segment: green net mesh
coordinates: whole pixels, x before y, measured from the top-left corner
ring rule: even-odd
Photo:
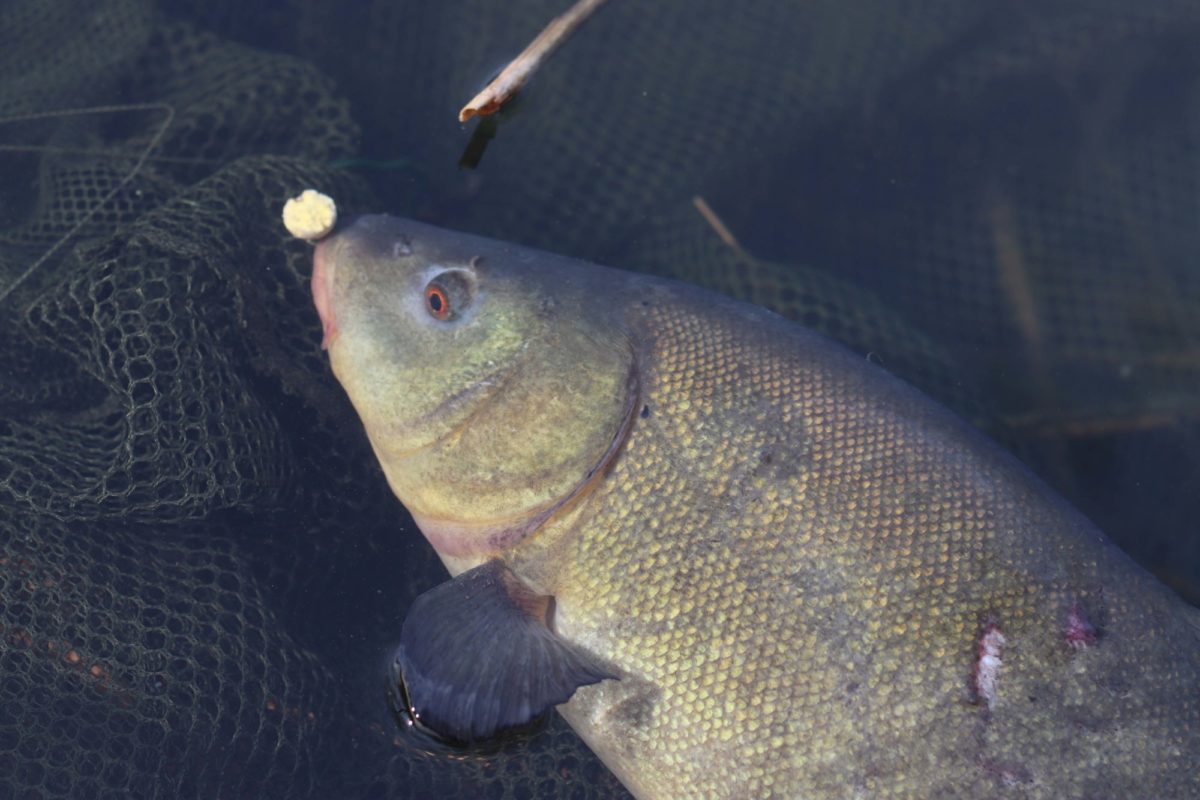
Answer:
[[[619,797],[622,789],[557,718],[520,747],[453,758],[426,754],[388,716],[384,690],[387,656],[408,603],[444,574],[385,486],[351,410],[326,368],[306,285],[312,252],[279,226],[282,200],[311,185],[335,196],[344,210],[391,210],[440,224],[700,283],[772,308],[846,342],[1010,443],[1144,563],[1200,598],[1199,500],[1177,491],[1200,477],[1200,7],[1193,2],[1073,3],[910,2],[612,2],[551,62],[500,125],[477,171],[456,167],[468,135],[454,122],[458,107],[563,5],[549,0],[356,3],[154,3],[147,0],[16,0],[0,7],[0,644],[0,797]],[[702,196],[738,239],[724,242],[694,207]]]

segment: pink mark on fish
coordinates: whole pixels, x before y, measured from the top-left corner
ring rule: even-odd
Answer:
[[[989,712],[993,709],[996,699],[1002,660],[1002,654],[1006,641],[996,621],[988,621],[984,626],[976,645],[976,659],[972,682],[976,702],[985,705]]]
[[[1079,650],[1094,646],[1099,638],[1097,629],[1092,623],[1079,602],[1075,601],[1068,612],[1065,630],[1065,640],[1071,648]]]

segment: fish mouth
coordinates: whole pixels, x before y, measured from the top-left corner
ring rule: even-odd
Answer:
[[[328,253],[328,238],[318,243],[315,249],[313,260],[314,266],[311,281],[311,289],[313,301],[323,326],[323,335],[321,346],[322,350],[328,350],[337,335],[338,331],[332,305],[332,292],[335,269],[335,263]]]

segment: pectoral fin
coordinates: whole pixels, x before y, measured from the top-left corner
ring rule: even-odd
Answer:
[[[421,723],[441,735],[464,742],[479,741],[505,729],[520,726],[570,698],[578,687],[617,677],[596,658],[558,637],[547,625],[554,598],[536,594],[499,561],[494,559],[418,596],[404,623],[396,661],[406,688],[411,712]]]

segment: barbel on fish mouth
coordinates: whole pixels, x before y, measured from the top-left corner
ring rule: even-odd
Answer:
[[[414,706],[431,728],[470,741],[522,722],[554,706],[638,798],[1046,797],[1051,798],[1200,798],[1200,611],[1183,603],[1012,458],[924,396],[860,357],[774,314],[696,288],[389,217],[362,217],[318,245],[312,287],[334,373],[350,396],[391,486],[455,577],[417,600],[403,628],[399,656]]]

